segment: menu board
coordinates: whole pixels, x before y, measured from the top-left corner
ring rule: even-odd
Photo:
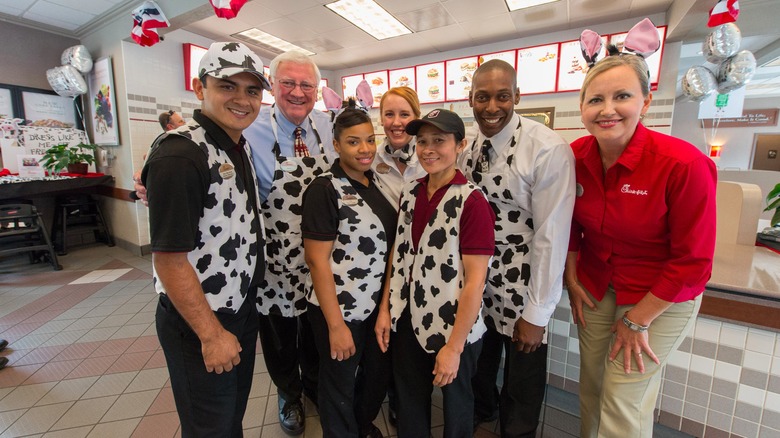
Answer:
[[[657,51],[646,59],[650,73],[651,84],[657,86],[659,79],[661,64],[662,53],[665,39],[666,26],[657,28],[661,44],[658,51]],[[624,42],[627,35],[627,31],[626,33],[616,34],[610,35],[609,42],[614,45],[622,52]]]
[[[445,85],[445,63],[442,62],[428,64],[416,66],[416,75],[417,93],[421,103],[436,103],[445,101],[445,95],[444,91]]]
[[[263,94],[261,103],[271,105],[275,103],[275,99],[271,91],[264,91]],[[263,66],[263,73],[266,77],[266,78],[270,80],[270,68],[266,66]]]
[[[516,67],[516,53],[515,49],[510,51],[506,51],[480,55],[478,58],[478,64],[480,65],[490,60],[495,59],[499,59],[504,61],[508,63],[514,67]]]
[[[557,91],[575,91],[580,89],[589,68],[582,54],[581,45],[579,40],[564,42],[560,44],[560,61],[558,75],[558,84]],[[607,38],[602,35],[603,46],[598,55],[597,59],[603,59],[606,53]]]
[[[363,79],[363,74],[342,77],[342,95],[345,99],[349,96],[355,96],[357,87]]]
[[[555,91],[558,65],[558,43],[522,49],[517,50],[517,81],[521,94],[550,93]]]
[[[370,86],[374,99],[374,107],[378,107],[383,94],[388,90],[388,74],[387,70],[380,71],[371,73],[367,73],[363,76]]]
[[[328,111],[323,100],[322,93],[323,88],[328,86],[328,80],[324,78],[320,80],[320,84],[317,93],[317,101],[315,102],[314,109],[322,111]]]
[[[446,101],[468,100],[471,89],[472,76],[477,67],[478,57],[474,56],[446,61]]]
[[[24,117],[27,121],[27,126],[36,126],[58,128],[72,128],[76,125],[76,121],[74,99],[53,94],[47,94],[24,91],[22,93],[24,112]]]
[[[391,87],[397,87],[406,86],[415,89],[415,71],[414,67],[408,67],[389,71],[389,82]]]

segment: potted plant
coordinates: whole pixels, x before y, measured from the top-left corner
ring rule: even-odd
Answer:
[[[780,224],[780,183],[778,183],[767,195],[766,199],[767,203],[767,207],[763,211],[769,211],[774,210],[774,213],[770,221],[770,226],[774,227],[778,227]]]
[[[93,144],[80,143],[75,146],[70,146],[66,143],[53,146],[45,151],[43,158],[40,161],[44,168],[48,170],[50,174],[58,174],[67,169],[68,173],[87,174],[88,165],[95,163],[94,152],[98,146]]]

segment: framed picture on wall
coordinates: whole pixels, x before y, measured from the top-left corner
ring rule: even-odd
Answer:
[[[24,113],[24,117],[27,126],[32,126],[58,128],[72,128],[77,127],[77,122],[75,110],[74,99],[70,97],[65,97],[54,94],[30,91],[22,91],[22,98]]]
[[[13,94],[11,89],[4,87],[0,85],[0,119],[8,118],[12,118],[15,116],[13,100]]]
[[[104,57],[94,62],[94,66],[88,77],[89,93],[87,97],[89,109],[89,117],[91,121],[91,127],[92,139],[95,144],[111,146],[119,145],[119,133],[117,121],[115,91],[111,61],[111,57]]]

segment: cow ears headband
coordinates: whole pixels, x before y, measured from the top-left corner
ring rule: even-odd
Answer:
[[[640,56],[645,59],[656,52],[660,47],[660,40],[655,25],[647,17],[631,28],[627,35],[623,44],[622,52],[613,53],[610,50],[610,55],[629,53]],[[603,45],[602,40],[598,33],[588,29],[582,32],[580,40],[581,48],[583,56],[590,67],[594,65],[601,49]]]
[[[327,109],[332,113],[332,120],[346,108],[360,109],[366,112],[373,107],[374,99],[369,85],[366,80],[362,80],[358,85],[355,92],[356,98],[348,98],[344,100],[333,90],[328,87],[323,87],[322,92],[323,100]]]

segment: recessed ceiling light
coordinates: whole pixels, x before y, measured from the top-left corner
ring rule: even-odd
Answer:
[[[399,21],[373,0],[341,0],[324,5],[328,8],[367,33],[378,40],[382,40],[401,35],[413,33],[412,31]]]
[[[558,1],[559,0],[505,0],[508,7],[510,11],[528,8]]]
[[[273,52],[280,53],[295,50],[304,53],[309,56],[315,55],[315,53],[300,47],[296,45],[255,28],[253,28],[231,35],[236,38],[268,49]]]

